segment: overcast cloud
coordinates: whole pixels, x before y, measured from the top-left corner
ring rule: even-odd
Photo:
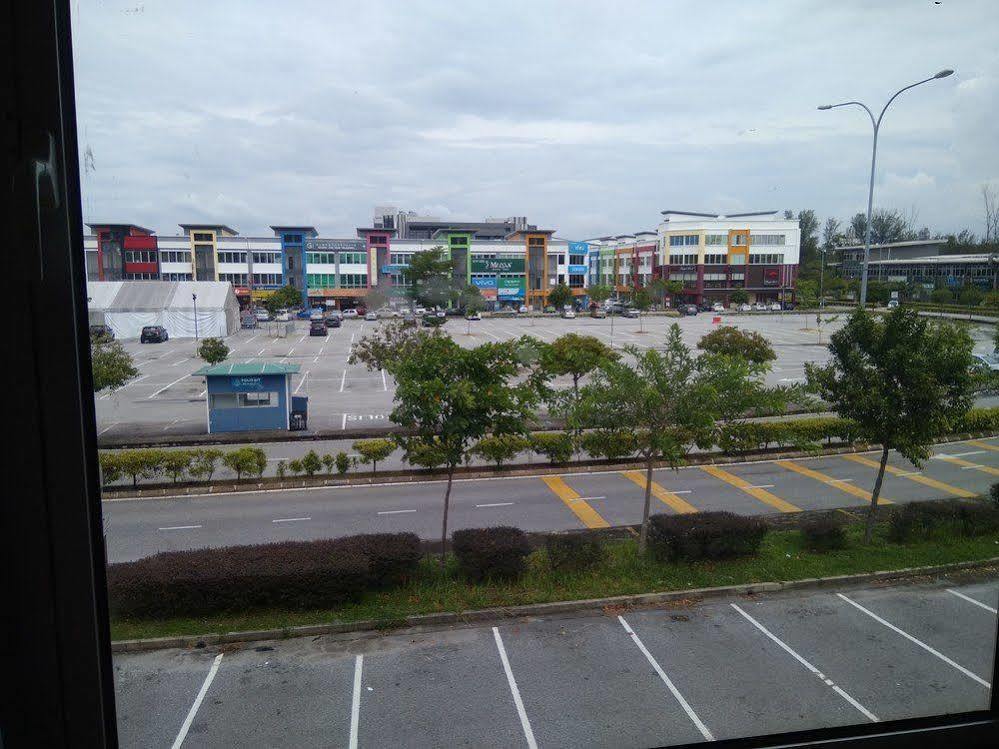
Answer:
[[[999,185],[999,1],[901,0],[894,2],[454,2],[254,2],[250,0],[78,1],[73,10],[80,147],[83,163],[84,220],[138,223],[168,235],[181,223],[224,222],[246,235],[270,235],[269,224],[312,224],[327,236],[354,236],[354,227],[370,225],[373,206],[384,204],[456,219],[521,215],[570,239],[654,228],[663,208],[708,211],[814,208],[821,216],[847,217],[865,208],[872,128],[861,109],[815,111],[818,104],[857,99],[879,108],[895,89],[949,67],[957,74],[901,95],[885,118],[880,144],[875,205],[918,212],[917,223],[939,231],[982,230],[981,184]]]

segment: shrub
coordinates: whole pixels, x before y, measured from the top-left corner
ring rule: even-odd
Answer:
[[[288,470],[294,475],[300,475],[303,471],[302,461],[299,459],[292,459],[288,461]]]
[[[554,571],[578,571],[592,568],[600,563],[604,557],[604,546],[597,538],[590,534],[579,533],[561,534],[554,533],[547,535],[545,543],[549,564]]]
[[[382,533],[352,536],[341,539],[344,547],[361,554],[368,559],[371,585],[383,587],[404,583],[416,573],[421,556],[421,541],[415,533]]]
[[[710,560],[756,554],[766,533],[766,526],[760,518],[740,516],[725,511],[677,515],[657,514],[650,517],[649,534],[649,546],[655,556],[666,561],[687,561]]]
[[[103,451],[99,453],[99,462],[101,470],[103,485],[113,484],[123,476],[117,454],[113,452]]]
[[[953,526],[958,519],[958,506],[948,501],[938,502],[911,502],[893,509],[889,517],[888,537],[892,542],[901,543],[929,538],[942,527],[949,525]]]
[[[238,481],[245,474],[260,476],[266,468],[266,455],[261,448],[251,447],[245,447],[225,453],[222,457],[223,464],[235,473]]]
[[[516,457],[530,446],[528,439],[520,435],[492,435],[481,438],[473,447],[470,452],[495,465],[498,469],[506,462]]]
[[[378,438],[372,439],[359,440],[353,443],[352,447],[359,455],[358,459],[362,464],[371,463],[373,472],[377,472],[377,463],[387,458],[394,452],[396,446],[393,440]]]
[[[469,578],[476,581],[488,579],[515,579],[522,575],[525,569],[525,560],[531,549],[526,534],[519,528],[505,526],[488,528],[457,530],[452,535],[452,547],[461,571]]]
[[[733,326],[720,326],[702,337],[698,343],[697,348],[712,354],[718,354],[741,357],[751,362],[762,365],[777,359],[777,355],[768,339],[759,332],[741,330]]]
[[[623,429],[621,430],[605,430],[586,432],[582,435],[580,442],[582,449],[590,455],[597,458],[601,457],[613,460],[632,456],[636,449],[635,433]]]
[[[347,453],[341,451],[336,454],[335,459],[336,470],[341,476],[346,474],[350,468],[351,462],[350,458]]]
[[[258,607],[301,608],[329,608],[360,596],[369,582],[369,560],[361,551],[343,539],[165,552],[136,561],[109,565],[107,575],[111,610],[118,616],[150,618],[206,615],[225,612],[240,612]]]
[[[958,511],[961,533],[966,536],[975,536],[993,533],[999,531],[999,507],[983,503],[969,502],[959,506]]]
[[[535,433],[530,438],[530,447],[532,451],[546,456],[551,464],[565,463],[571,460],[574,450],[574,442],[570,434],[562,432],[551,432],[549,433]]]
[[[160,474],[163,468],[163,461],[165,457],[165,451],[153,449],[136,449],[132,450],[122,450],[118,452],[117,460],[120,472],[132,479],[133,488],[137,485],[140,478],[152,478]]]
[[[999,481],[991,485],[990,489],[989,496],[993,505],[999,508]]]
[[[283,460],[279,460],[276,467],[276,474],[278,478],[282,479],[285,477],[287,470],[287,463]]]
[[[190,467],[188,468],[189,473],[193,478],[211,481],[217,465],[223,454],[221,450],[211,448],[196,450]]]
[[[210,337],[202,340],[197,350],[198,356],[208,364],[211,365],[219,364],[227,358],[230,352],[229,348],[221,338]]]
[[[958,433],[991,432],[999,432],[999,407],[995,408],[976,408],[970,409],[958,423],[954,425],[953,432]]]
[[[816,551],[827,551],[845,548],[846,542],[846,535],[843,523],[833,517],[820,517],[804,521],[801,526],[801,531],[806,547]]]
[[[162,460],[162,471],[171,478],[174,483],[190,469],[194,456],[193,452],[188,450],[173,450],[171,451],[165,451]]]
[[[332,474],[336,465],[335,459],[333,455],[327,453],[323,455],[321,461],[324,468],[327,474],[330,475]]]
[[[301,461],[303,470],[307,475],[311,477],[321,469],[322,465],[322,461],[318,454],[313,450],[309,450]]]

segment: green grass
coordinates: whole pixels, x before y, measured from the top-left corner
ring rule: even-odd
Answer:
[[[409,585],[388,591],[368,593],[359,601],[331,609],[289,611],[272,609],[205,617],[158,620],[112,619],[112,639],[117,640],[229,632],[370,619],[383,620],[384,629],[405,625],[404,617],[410,615],[662,591],[851,574],[999,557],[999,533],[970,538],[954,534],[942,534],[932,540],[902,545],[888,542],[881,527],[872,545],[863,546],[858,525],[849,526],[846,549],[818,554],[803,548],[799,531],[769,532],[757,557],[709,563],[662,563],[638,555],[634,540],[607,543],[606,562],[590,572],[556,574],[549,569],[543,549],[530,555],[528,572],[519,582],[471,584],[462,579],[452,563],[442,577],[437,562],[425,559],[416,578]]]

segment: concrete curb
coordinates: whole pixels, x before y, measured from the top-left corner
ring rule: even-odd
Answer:
[[[444,612],[409,616],[395,620],[374,619],[226,633],[116,641],[112,642],[112,653],[130,653],[175,648],[193,648],[259,641],[356,633],[358,638],[373,636],[385,631],[430,626],[450,626],[503,621],[515,618],[552,615],[611,607],[630,607],[651,606],[678,601],[698,601],[729,596],[739,596],[790,590],[816,590],[936,574],[999,565],[999,556],[987,559],[884,571],[776,582],[763,582],[726,586],[533,604],[463,611],[458,613]]]
[[[276,491],[327,487],[368,486],[383,484],[438,482],[445,479],[442,473],[421,469],[408,469],[397,471],[382,471],[377,474],[357,475],[350,478],[339,478],[324,476],[280,480],[274,477],[239,482],[228,480],[211,483],[151,486],[143,488],[103,489],[102,501],[175,498],[179,497],[235,494],[264,491]],[[540,476],[645,469],[644,463],[632,460],[624,461],[589,460],[565,464],[552,465],[548,463],[516,464],[502,471],[487,467],[477,468],[459,468],[455,475],[456,480],[492,478],[527,478]],[[855,444],[850,446],[829,446],[816,451],[798,450],[773,451],[728,455],[718,452],[696,453],[688,457],[684,467],[703,465],[748,463],[866,452],[876,449],[876,445]],[[949,435],[934,444],[945,444],[967,440],[994,437],[990,432]],[[660,463],[657,468],[668,467]]]

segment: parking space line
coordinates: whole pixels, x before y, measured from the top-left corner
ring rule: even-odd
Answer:
[[[485,508],[492,507],[509,506],[514,504],[514,502],[499,502],[495,503],[476,504],[476,508]]]
[[[360,702],[361,692],[363,661],[363,654],[358,654],[355,659],[355,669],[353,682],[349,740],[349,745],[350,749],[357,749],[358,743]]]
[[[535,738],[514,676],[508,659],[498,627],[493,627],[494,638],[516,708],[529,749],[537,749]]]
[[[381,511],[377,512],[378,515],[386,515],[397,514],[414,513],[418,511],[415,509],[405,509],[403,510]]]
[[[546,476],[541,479],[576,516],[587,528],[604,528],[609,527],[609,523],[576,492],[564,482],[561,477]]]
[[[387,392],[387,383],[384,369],[381,370],[381,375],[383,387],[383,391]]]
[[[298,384],[293,392],[297,394],[308,377],[310,370],[306,370]]]
[[[951,594],[988,611],[994,614],[998,614],[997,609],[964,594],[954,589],[947,589],[947,592]]]
[[[176,526],[160,527],[157,529],[161,531],[172,530],[195,529],[203,527],[202,525],[180,525],[182,526]]]
[[[172,745],[172,749],[179,749],[182,745],[204,698],[219,669],[220,663],[223,657],[224,653],[219,653],[215,658],[207,675]]]
[[[977,440],[968,440],[967,444],[978,447],[986,449],[991,451],[995,451],[999,452],[999,446]]]
[[[955,455],[936,454],[931,458],[941,460],[961,466],[966,469],[971,469],[976,470],[993,475],[999,475],[999,469],[997,469],[968,461]]]
[[[343,371],[340,387],[338,391],[342,393],[344,390],[346,378],[347,373],[345,368]]]
[[[740,477],[716,466],[700,466],[701,470],[741,490],[760,501],[782,512],[800,512],[801,508],[786,501],[766,490],[751,484]]]
[[[755,627],[783,650],[790,655],[808,670],[830,687],[845,700],[859,711],[872,722],[879,722],[878,717],[868,710],[844,690],[837,685],[816,667],[795,651],[735,603],[730,603],[732,607]]]
[[[147,399],[151,399],[183,380],[190,376],[185,374],[178,378],[174,381],[152,393]]]
[[[925,643],[897,627],[841,593],[837,593],[837,596],[873,619],[920,647],[983,686],[990,689],[991,684],[949,658]]]
[[[906,471],[887,464],[884,469],[887,473],[913,481],[960,497],[968,498],[977,497],[975,493],[948,484],[910,471]],[[847,460],[876,469],[880,468],[880,463],[860,455],[850,454],[840,456]]]
[[[697,513],[699,510],[675,494],[666,489],[653,480],[651,487],[652,494],[658,499],[679,514],[688,514]],[[646,485],[645,475],[640,471],[622,471],[621,474],[639,486],[644,490]]]
[[[302,521],[309,521],[313,518],[309,517],[295,517],[291,518],[287,518],[275,519],[270,522],[274,523],[280,523]]]
[[[700,719],[667,675],[660,665],[644,645],[638,636],[623,617],[619,614],[618,618],[627,633],[635,644],[644,655],[650,664],[700,732],[706,741],[714,741],[714,737],[710,731]]]
[[[850,485],[846,480],[837,479],[819,471],[804,466],[794,461],[779,460],[774,463],[781,467],[808,477],[868,502],[872,499],[871,493]],[[879,495],[879,504],[892,504],[892,501],[883,495]]]

